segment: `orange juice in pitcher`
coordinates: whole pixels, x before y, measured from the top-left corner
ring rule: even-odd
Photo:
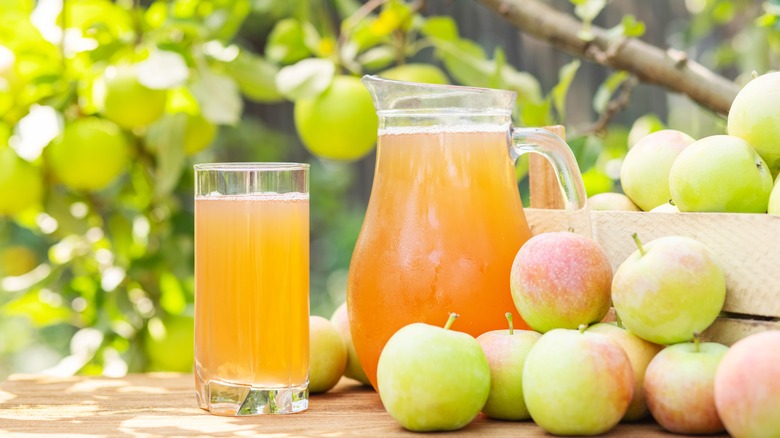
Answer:
[[[562,140],[547,131],[536,129],[512,129],[509,122],[515,94],[506,91],[398,82],[366,77],[364,81],[372,93],[380,121],[376,169],[367,213],[350,263],[347,294],[351,330],[357,354],[370,381],[376,388],[376,367],[382,348],[393,333],[405,325],[415,322],[443,325],[452,311],[461,316],[452,328],[477,336],[487,331],[506,327],[505,312],[512,311],[516,321],[520,320],[512,300],[509,283],[511,266],[518,249],[530,236],[517,187],[513,163],[517,156],[527,151],[540,152],[552,159],[562,177],[569,208],[581,221],[581,232],[589,233],[584,190],[574,158]]]

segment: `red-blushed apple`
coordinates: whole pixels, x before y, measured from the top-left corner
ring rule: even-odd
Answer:
[[[736,342],[725,355],[719,366],[715,379],[715,404],[728,433],[737,438],[762,437],[780,437],[780,330],[771,330],[753,334]]]
[[[588,206],[590,210],[605,211],[641,211],[641,209],[636,205],[626,195],[619,193],[605,192],[603,193],[596,194],[588,198]]]
[[[673,202],[681,212],[715,212],[766,213],[773,182],[772,176],[765,162],[747,142],[739,137],[723,135],[714,135],[697,141],[683,150],[674,162],[669,174],[669,185]]]
[[[649,134],[638,141],[627,153],[621,166],[620,175],[621,186],[625,194],[638,206],[644,211],[648,211],[672,199],[669,184],[669,174],[673,163],[684,148],[693,143],[695,139],[680,131],[666,129]]]
[[[558,435],[595,435],[604,433],[613,428],[624,415],[632,399],[634,378],[629,358],[621,347],[610,338],[602,334],[585,331],[585,324],[578,330],[555,329],[546,333],[536,342],[527,355],[522,376],[524,400],[533,420],[546,431]]]
[[[344,372],[344,376],[358,381],[366,385],[371,385],[358,359],[354,346],[350,329],[346,303],[342,303],[334,312],[330,320],[343,339],[347,350],[347,364]]]
[[[530,419],[523,397],[523,385],[522,376],[525,359],[531,348],[541,335],[537,332],[528,330],[514,330],[512,323],[512,313],[505,313],[509,323],[509,330],[495,330],[484,333],[476,338],[483,350],[490,366],[490,392],[482,412],[489,417],[497,419],[517,421]]]
[[[657,344],[672,344],[691,340],[694,332],[700,333],[711,325],[722,309],[726,294],[725,275],[707,247],[697,240],[682,236],[666,236],[643,245],[635,233],[634,236],[638,250],[629,256],[616,270],[612,286],[612,296],[613,304],[624,326],[638,336]]]
[[[600,321],[610,309],[610,286],[612,279],[612,268],[604,250],[593,240],[571,232],[550,232],[533,236],[518,251],[511,270],[510,285],[514,304],[525,322],[534,330],[543,333],[556,328],[576,329],[581,325]]]
[[[643,390],[643,385],[646,368],[650,362],[663,347],[663,346],[645,340],[625,329],[614,324],[606,323],[599,323],[589,327],[586,331],[602,334],[609,337],[624,349],[631,364],[634,377],[634,390],[631,402],[623,418],[624,421],[636,421],[646,418],[649,414]]]
[[[310,355],[309,392],[314,393],[323,393],[334,387],[343,375],[347,361],[347,350],[340,334],[329,320],[320,316],[310,316]]]
[[[645,395],[649,409],[654,419],[665,429],[671,432],[681,434],[715,434],[725,430],[716,409],[713,390],[715,377],[719,364],[728,349],[725,345],[714,343],[700,343],[697,337],[694,342],[682,343],[669,346],[657,354],[647,367],[644,382]]]
[[[773,72],[758,77],[747,83],[737,95],[733,101],[728,114],[727,126],[729,135],[741,137],[749,143],[761,156],[765,160],[773,174],[777,175],[780,170],[780,112],[778,112],[777,103],[780,99],[780,72]]]
[[[415,323],[402,327],[387,342],[380,355],[377,371],[377,385],[381,401],[388,413],[406,429],[419,432],[456,430],[466,426],[475,418],[486,402],[490,389],[490,368],[484,353],[478,342],[468,334],[449,329],[457,315],[452,313],[444,328],[422,323]]]

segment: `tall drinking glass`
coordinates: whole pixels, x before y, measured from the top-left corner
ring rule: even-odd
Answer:
[[[199,406],[217,415],[251,415],[271,413],[291,413],[306,410],[308,405],[309,339],[309,165],[294,163],[218,163],[195,165],[195,378]]]

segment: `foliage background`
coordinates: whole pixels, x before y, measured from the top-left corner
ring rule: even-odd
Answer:
[[[184,86],[208,90],[193,108],[221,128],[210,147],[191,156],[181,153],[182,129],[171,112],[153,128],[130,131],[137,154],[121,177],[105,189],[93,191],[72,190],[53,179],[44,157],[31,158],[46,186],[41,202],[19,214],[0,217],[0,378],[14,372],[99,373],[111,375],[158,369],[188,370],[192,355],[193,256],[192,163],[212,161],[298,161],[311,163],[312,260],[311,292],[312,314],[328,316],[344,299],[347,267],[369,197],[375,153],[353,162],[336,162],[312,156],[301,143],[293,125],[293,103],[278,92],[273,79],[279,69],[305,58],[330,59],[345,68],[338,50],[339,35],[347,30],[353,40],[368,31],[364,47],[352,55],[352,74],[378,71],[403,61],[430,63],[443,67],[455,84],[517,88],[521,95],[516,121],[528,125],[565,123],[590,193],[621,190],[616,180],[632,127],[637,135],[664,126],[682,130],[697,138],[724,131],[724,120],[681,97],[642,83],[632,90],[630,102],[603,129],[593,130],[608,101],[621,91],[628,77],[577,61],[523,35],[474,1],[430,0],[426,2],[372,1],[376,8],[356,23],[348,20],[362,3],[352,0],[234,0],[116,1],[114,10],[96,0],[67,0],[66,5],[97,13],[78,22],[83,37],[96,38],[98,47],[70,55],[41,41],[30,21],[32,8],[56,8],[57,1],[12,0],[0,6],[5,21],[0,26],[0,43],[27,62],[29,76],[21,77],[24,91],[0,86],[0,149],[19,143],[20,123],[35,104],[51,106],[65,122],[98,112],[79,87],[94,80],[106,65],[146,58],[155,47],[181,54],[191,75]],[[761,74],[779,65],[778,2],[738,0],[572,1],[550,1],[556,8],[580,14],[573,3],[598,10],[593,23],[609,28],[625,24],[619,31],[662,47],[672,47],[730,78],[743,82],[753,70]],[[271,33],[284,19],[315,28],[317,36],[303,44],[303,52],[286,58],[270,54],[269,50],[301,48],[301,34],[293,32],[275,40]],[[457,25],[458,37],[435,37],[419,29],[436,20]],[[391,48],[377,51],[379,69],[360,56],[370,48]],[[400,14],[410,13],[414,24],[386,23]],[[227,59],[231,48],[240,48],[242,65]],[[525,194],[524,163],[518,163],[519,188]],[[124,40],[116,29],[126,25],[136,40]],[[500,73],[490,83],[475,66]],[[465,62],[446,50],[446,44],[456,44]],[[167,138],[156,138],[154,132],[179,132]],[[399,36],[407,38],[401,52],[395,49]],[[625,25],[630,15],[644,25]],[[208,83],[209,73],[227,79]],[[101,3],[113,13],[89,8]],[[419,51],[409,47],[420,40]]]

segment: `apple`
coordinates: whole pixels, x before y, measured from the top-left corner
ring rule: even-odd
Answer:
[[[371,385],[358,359],[357,355],[351,335],[346,302],[340,305],[334,312],[330,320],[343,339],[347,350],[347,361],[344,376],[358,381],[366,385]]]
[[[534,330],[543,333],[556,328],[576,328],[581,324],[587,324],[600,321],[610,309],[610,284],[612,280],[612,269],[606,254],[602,248],[593,240],[571,232],[550,232],[533,236],[518,251],[511,270],[510,284],[513,300],[518,311],[526,323]]]
[[[445,85],[449,83],[449,79],[443,71],[434,65],[426,64],[409,63],[397,66],[386,70],[377,75],[381,77],[392,80]]]
[[[626,421],[636,421],[646,418],[649,413],[645,399],[643,387],[645,372],[648,365],[658,352],[662,350],[663,346],[645,340],[625,329],[614,324],[600,323],[590,326],[587,330],[588,332],[599,333],[608,336],[620,346],[625,351],[631,364],[634,377],[634,388],[632,400],[623,418]]]
[[[678,213],[679,209],[673,204],[671,202],[667,202],[651,209],[650,212],[661,213]]]
[[[701,139],[684,149],[676,159],[669,174],[669,183],[673,202],[680,211],[716,212],[766,213],[769,198],[773,183],[772,176],[766,163],[746,141],[738,137],[723,135],[716,135]]]
[[[625,195],[620,193],[604,192],[592,196],[588,198],[588,206],[590,210],[609,211],[640,211],[642,210]]]
[[[671,432],[681,434],[714,434],[722,432],[724,428],[716,410],[713,389],[716,372],[721,361],[728,348],[724,345],[716,343],[700,343],[697,337],[694,342],[682,343],[669,346],[656,355],[647,368],[644,381],[644,388],[647,404],[654,419],[665,429]]]
[[[470,335],[449,329],[457,315],[452,313],[444,328],[422,323],[415,323],[402,327],[387,342],[380,355],[377,371],[378,389],[382,403],[391,416],[405,428],[412,431],[445,431],[463,428],[473,420],[485,404],[490,390],[490,368],[480,344]]]
[[[644,211],[648,211],[669,201],[672,197],[670,191],[669,176],[673,163],[681,152],[689,145],[695,142],[695,139],[680,131],[666,129],[651,133],[638,141],[628,152],[623,161],[620,172],[620,180],[623,191],[632,201]]]
[[[344,373],[347,362],[347,351],[344,341],[335,326],[326,318],[319,316],[310,316],[310,352],[309,393],[322,393],[328,391],[336,385]]]
[[[522,375],[524,400],[533,420],[547,432],[558,435],[595,435],[605,433],[616,425],[625,414],[633,395],[634,379],[630,362],[625,352],[613,340],[602,334],[585,331],[584,323],[579,330],[557,329],[544,333],[531,349],[526,358]]]
[[[716,373],[714,394],[716,407],[728,433],[735,437],[780,437],[780,370],[780,330],[771,330],[753,334],[736,342],[725,355]]]
[[[681,236],[666,236],[643,245],[635,233],[634,236],[638,249],[617,268],[612,285],[612,298],[615,309],[625,327],[644,339],[658,344],[672,344],[691,340],[694,333],[700,333],[713,322],[721,310],[725,301],[726,289],[724,273],[706,246],[695,239]]]
[[[768,214],[780,214],[780,177],[779,175],[775,182],[772,192],[771,192],[768,204]]]
[[[780,72],[774,72],[757,77],[744,86],[737,95],[732,103],[728,116],[727,124],[728,134],[742,138],[752,145],[761,157],[765,160],[773,174],[780,172],[780,114],[777,110],[776,102],[780,101]]]
[[[507,311],[506,316],[509,323],[509,330],[495,330],[484,333],[476,338],[485,353],[490,369],[490,392],[482,412],[489,417],[504,420],[526,420],[530,418],[523,396],[523,383],[522,379],[523,367],[526,357],[532,346],[542,336],[537,332],[526,330],[514,330],[512,323],[512,314]]]

